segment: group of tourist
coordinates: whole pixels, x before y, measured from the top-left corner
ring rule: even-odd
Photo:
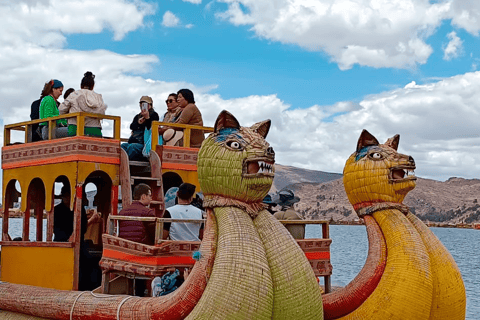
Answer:
[[[195,194],[195,185],[188,183],[182,183],[178,188],[176,194],[178,203],[166,209],[163,216],[164,218],[181,219],[193,219],[198,220],[203,219],[203,211],[192,204]],[[155,222],[145,222],[134,220],[120,220],[118,228],[118,236],[124,239],[149,245],[154,245],[155,239]],[[133,202],[128,206],[122,209],[119,214],[123,216],[142,217],[155,217],[154,209],[149,208],[152,197],[152,189],[146,184],[140,183],[134,188],[133,195]],[[203,237],[203,224],[195,223],[190,223],[166,222],[163,226],[163,231],[162,238],[166,239],[184,241],[201,241]],[[137,280],[135,284],[135,295],[139,296],[143,296],[146,288],[146,281],[142,280]],[[188,274],[188,270],[183,270],[183,275],[180,275],[176,281],[178,286],[182,283]]]
[[[142,96],[139,101],[140,111],[134,118],[130,126],[131,132],[128,142],[121,145],[128,155],[130,160],[141,161],[148,157],[149,149],[145,151],[145,146],[151,135],[151,127],[152,121],[161,121],[169,123],[203,126],[203,119],[200,111],[196,106],[193,92],[188,89],[182,89],[175,93],[169,94],[166,100],[167,110],[161,120],[153,105],[153,99],[149,96]],[[72,88],[66,90],[62,104],[58,100],[63,93],[64,85],[60,80],[53,79],[45,83],[40,98],[32,103],[30,116],[31,120],[44,119],[70,113],[85,112],[99,114],[105,114],[107,107],[103,100],[102,95],[94,92],[95,76],[92,72],[87,71],[81,81],[79,91]],[[52,130],[53,138],[59,138],[76,135],[77,125],[75,117],[57,120],[54,130]],[[183,128],[164,126],[159,128],[159,134],[165,144],[183,146]],[[100,119],[86,117],[84,135],[102,138],[102,128]],[[32,126],[32,141],[48,140],[49,136],[48,122],[43,122],[37,125]],[[200,130],[191,130],[190,147],[199,148],[204,139],[204,132]]]
[[[196,106],[193,92],[188,89],[182,89],[175,93],[169,94],[166,100],[167,110],[161,119],[153,107],[153,99],[148,96],[142,96],[139,101],[140,111],[134,118],[130,126],[131,134],[127,143],[123,143],[121,146],[126,152],[130,160],[137,161],[141,161],[148,157],[149,151],[147,142],[151,134],[151,127],[152,121],[161,121],[165,123],[185,124],[190,125],[203,126],[203,119],[200,111]],[[159,134],[162,138],[163,144],[183,146],[183,133],[182,129],[168,126],[159,127]],[[204,139],[204,134],[203,130],[191,130],[190,147],[199,148]]]
[[[59,103],[58,98],[62,95],[64,87],[63,83],[59,80],[55,79],[46,82],[42,91],[40,98],[32,103],[30,116],[31,120],[44,119],[70,113],[83,112],[101,114],[105,114],[107,106],[104,102],[101,94],[94,92],[95,80],[95,76],[92,72],[87,71],[81,81],[79,90],[75,90],[71,88],[66,91],[64,97],[64,102]],[[55,128],[52,132],[54,138],[59,138],[76,135],[76,131],[77,127],[76,118],[69,118],[68,121],[64,119],[57,120]],[[100,118],[85,118],[85,134],[91,136],[102,137]],[[37,126],[33,126],[32,141],[47,140],[49,135],[48,122],[42,122]]]

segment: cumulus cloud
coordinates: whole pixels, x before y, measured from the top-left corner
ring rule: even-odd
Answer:
[[[162,25],[166,27],[176,27],[179,25],[180,21],[180,20],[175,14],[170,11],[166,11],[164,15],[163,16]]]
[[[417,175],[424,177],[445,179],[453,175],[468,177],[480,177],[480,139],[476,120],[480,115],[480,72],[473,72],[424,84],[410,83],[401,88],[366,97],[360,102],[343,101],[330,105],[313,105],[304,109],[293,109],[276,95],[253,96],[225,99],[211,92],[215,85],[201,88],[194,83],[170,82],[148,79],[142,76],[160,61],[154,55],[121,55],[106,50],[84,51],[64,49],[64,34],[69,32],[92,33],[102,31],[91,26],[102,25],[112,30],[115,35],[124,36],[127,31],[143,27],[143,18],[150,13],[138,4],[132,7],[123,0],[110,0],[107,7],[119,12],[132,8],[132,14],[123,16],[127,21],[105,16],[105,12],[92,10],[94,1],[81,1],[92,8],[91,25],[80,24],[75,26],[58,15],[57,24],[43,24],[39,22],[45,17],[37,12],[41,9],[55,17],[59,6],[65,5],[54,1],[22,1],[0,6],[0,13],[5,19],[0,22],[3,31],[0,35],[0,93],[2,97],[0,122],[13,123],[27,120],[31,102],[38,98],[43,84],[51,78],[58,78],[68,87],[78,88],[83,73],[88,70],[96,74],[95,91],[100,92],[108,105],[107,114],[122,116],[122,137],[128,137],[130,121],[138,111],[138,100],[143,94],[152,96],[155,108],[160,115],[165,111],[164,101],[168,94],[184,87],[192,88],[206,126],[212,126],[219,112],[225,108],[236,116],[242,125],[247,126],[265,119],[272,119],[272,126],[267,139],[276,150],[277,163],[324,171],[341,173],[346,159],[355,149],[357,140],[362,129],[367,129],[382,142],[397,133],[401,135],[400,152],[412,155],[417,163]],[[256,14],[273,9],[275,2],[243,1]],[[358,53],[349,57],[350,62],[367,59],[368,52],[364,51],[363,56]],[[309,29],[308,1],[303,1],[306,21],[305,30]],[[248,21],[254,13],[243,13],[232,17]],[[373,46],[379,56],[389,56],[390,51]],[[365,21],[350,21],[360,26],[366,25],[372,17],[365,15]],[[403,50],[415,47],[421,48],[421,39],[419,44],[406,44]],[[411,2],[394,2],[401,7]],[[295,21],[286,12],[285,19]],[[77,2],[69,1],[70,7]],[[110,126],[105,126],[106,131],[111,130]]]
[[[228,9],[216,15],[235,25],[248,25],[258,37],[287,44],[293,44],[312,51],[326,52],[341,69],[350,69],[356,64],[378,68],[386,67],[393,68],[408,68],[425,63],[434,50],[425,40],[431,36],[444,20],[451,19],[453,24],[477,36],[480,28],[480,2],[455,0],[440,1],[410,0],[274,0],[269,1],[247,0],[218,0],[227,4]]]
[[[463,50],[463,41],[457,36],[456,32],[452,31],[447,36],[449,40],[449,42],[444,48],[444,60],[451,60],[458,57],[462,52]]]
[[[65,39],[64,34],[77,33],[98,33],[105,29],[109,29],[113,32],[115,40],[120,40],[129,32],[137,29],[142,26],[144,17],[154,13],[153,6],[146,3],[135,4],[117,0],[75,0],[69,1],[52,0],[48,1],[14,1],[0,5],[0,13],[2,17],[0,24],[1,30],[9,30],[0,34],[0,41],[4,44],[14,44],[20,41],[28,41],[33,44],[49,47],[60,47],[64,45]]]
[[[188,2],[194,4],[201,4],[202,2],[202,0],[183,0],[184,2]]]
[[[477,1],[475,1],[449,0],[450,9],[449,12],[449,16],[452,20],[452,24],[456,26],[464,29],[468,32],[476,36],[480,35],[479,34],[480,26],[480,3]]]
[[[431,4],[426,0],[321,0],[317,1],[297,0],[277,0],[267,1],[245,0],[219,0],[228,4],[228,10],[217,15],[235,25],[250,25],[252,30],[259,37],[284,43],[294,44],[312,51],[324,51],[343,69],[348,69],[357,64],[378,68],[385,67],[403,68],[425,63],[432,52],[432,48],[424,41],[439,25],[450,7],[446,2]]]

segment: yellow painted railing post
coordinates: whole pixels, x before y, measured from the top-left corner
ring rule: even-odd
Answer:
[[[6,146],[10,144],[11,132],[10,128],[5,128],[4,133],[4,146]]]
[[[157,121],[153,121],[152,124],[151,128],[152,130],[152,137],[151,146],[152,150],[156,150],[156,146],[158,145],[159,138],[159,134],[158,130],[159,126],[159,122]]]
[[[77,116],[77,136],[84,136],[84,129],[85,117],[81,116]]]
[[[118,140],[120,139],[121,127],[121,123],[120,119],[114,119],[114,139]]]
[[[190,147],[190,143],[191,129],[189,128],[185,128],[184,131],[183,146],[186,147]]]
[[[54,121],[50,120],[48,122],[48,140],[52,140],[53,136],[54,124],[53,126]]]

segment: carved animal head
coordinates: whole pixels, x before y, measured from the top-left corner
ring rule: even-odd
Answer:
[[[416,184],[416,178],[414,174],[415,164],[414,159],[410,156],[401,154],[397,152],[399,141],[399,136],[398,134],[391,138],[384,144],[379,144],[376,138],[367,131],[363,130],[357,144],[357,151],[350,156],[345,165],[343,178],[345,190],[350,201],[354,206],[362,203],[391,202],[401,203],[408,192],[414,189]]]
[[[274,176],[274,168],[275,154],[272,147],[265,140],[271,124],[270,120],[263,121],[255,124],[249,128],[241,127],[235,117],[227,111],[223,110],[215,121],[214,132],[202,144],[198,157],[197,163],[199,180],[202,191],[205,195],[215,195],[242,201],[248,203],[261,201],[267,194],[271,187]]]

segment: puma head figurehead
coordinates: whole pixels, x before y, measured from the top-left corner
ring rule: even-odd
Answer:
[[[219,196],[241,201],[246,203],[261,202],[271,188],[274,176],[274,168],[275,154],[273,149],[265,139],[269,130],[271,121],[267,120],[257,123],[250,127],[242,127],[233,115],[224,110],[220,114],[215,122],[214,131],[203,143],[199,152],[197,164],[200,186],[205,196]]]
[[[415,188],[416,182],[416,178],[414,174],[415,164],[414,159],[410,156],[401,154],[397,152],[400,137],[398,134],[391,138],[384,144],[380,144],[374,136],[370,134],[367,130],[363,130],[358,141],[356,150],[347,161],[344,170],[343,178],[345,190],[350,201],[354,206],[363,203],[392,202],[397,203],[401,203],[408,192]]]

